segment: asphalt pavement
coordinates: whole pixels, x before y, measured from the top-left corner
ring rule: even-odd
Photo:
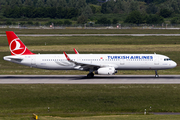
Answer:
[[[0,84],[180,84],[180,75],[160,75],[160,77],[156,79],[154,75],[108,75],[110,76],[97,75],[96,74],[94,78],[87,78],[86,75],[0,75]]]

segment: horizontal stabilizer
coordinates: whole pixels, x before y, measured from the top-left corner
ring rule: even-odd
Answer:
[[[20,61],[24,59],[19,56],[6,56],[2,58],[7,61],[9,61],[15,60],[16,61]]]

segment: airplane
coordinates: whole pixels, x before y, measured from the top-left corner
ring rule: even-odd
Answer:
[[[159,77],[157,70],[171,69],[177,66],[176,62],[173,61],[168,57],[167,56],[154,53],[155,54],[79,54],[79,53],[74,47],[75,54],[68,54],[64,51],[63,54],[36,54],[31,52],[23,43],[17,36],[13,31],[6,31],[6,33],[9,45],[9,48],[11,52],[11,55],[2,57],[4,60],[19,64],[20,64],[36,68],[52,70],[73,70],[90,71],[87,75],[88,79],[94,77],[94,72],[95,74],[106,75],[113,75],[118,72],[116,71],[119,70],[155,70],[155,77]]]

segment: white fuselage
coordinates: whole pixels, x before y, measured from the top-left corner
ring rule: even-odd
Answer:
[[[176,67],[177,63],[169,59],[169,57],[163,55],[155,54],[68,54],[70,58],[74,61],[75,61],[87,64],[95,64],[100,66],[99,68],[101,67],[113,67],[117,70],[159,70],[168,69]],[[5,60],[20,64],[37,68],[45,69],[58,70],[82,70],[89,71],[89,69],[81,69],[73,63],[68,61],[65,56],[64,54],[37,54],[33,55],[27,55],[9,56],[5,56],[4,59]],[[93,70],[97,70],[98,68],[96,68]]]

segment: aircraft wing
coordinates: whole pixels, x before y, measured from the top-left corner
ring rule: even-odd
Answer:
[[[101,67],[105,67],[105,65],[101,66],[103,65],[95,64],[85,63],[83,62],[75,61],[71,59],[70,58],[66,53],[65,51],[64,54],[66,58],[69,62],[74,63],[76,66],[73,68],[80,70],[85,70],[94,69],[92,70],[97,69]]]

